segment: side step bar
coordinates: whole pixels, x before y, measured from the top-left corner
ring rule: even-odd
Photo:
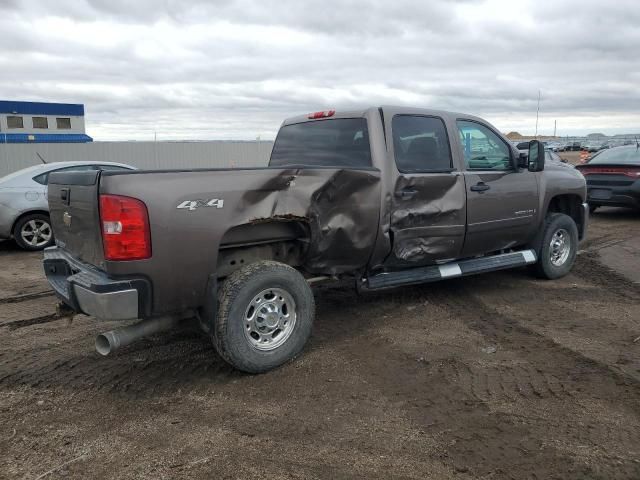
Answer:
[[[535,250],[524,250],[520,251],[469,259],[447,263],[446,264],[415,268],[396,272],[384,272],[365,278],[363,288],[373,290],[397,287],[397,286],[430,282],[451,278],[511,268],[523,266],[537,262]]]

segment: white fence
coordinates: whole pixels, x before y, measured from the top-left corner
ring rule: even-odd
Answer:
[[[129,164],[142,169],[223,168],[253,167],[267,165],[273,144],[271,141],[203,141],[201,142],[96,142],[73,144],[0,144],[0,177],[29,166],[41,163],[38,154],[48,162],[84,160],[98,162],[110,161]]]

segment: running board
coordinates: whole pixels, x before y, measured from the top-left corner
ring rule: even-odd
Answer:
[[[517,267],[533,264],[537,261],[535,250],[524,250],[520,251],[469,259],[447,263],[446,264],[415,268],[394,272],[384,272],[365,278],[364,288],[372,290],[390,288],[405,285],[439,281],[445,279]]]

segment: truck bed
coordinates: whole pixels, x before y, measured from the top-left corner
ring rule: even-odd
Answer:
[[[314,168],[288,167],[282,168],[221,169],[176,171],[82,172],[52,174],[49,186],[49,200],[52,224],[58,248],[114,279],[127,279],[133,274],[154,279],[151,310],[156,314],[178,309],[184,310],[201,304],[212,267],[218,265],[220,250],[284,240],[294,232],[297,239],[304,241],[303,269],[316,274],[337,274],[365,268],[378,234],[381,199],[381,172],[374,168]],[[107,261],[103,253],[98,196],[103,194],[134,197],[144,202],[148,210],[152,249],[151,259],[130,261]]]

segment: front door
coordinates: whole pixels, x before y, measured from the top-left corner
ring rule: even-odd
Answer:
[[[438,117],[419,115],[395,115],[391,120],[394,155],[397,169],[391,202],[392,208],[390,224],[393,246],[393,251],[386,263],[393,265],[407,265],[418,266],[459,257],[464,241],[466,210],[464,176],[454,166],[452,159],[452,146],[442,119]]]
[[[538,187],[535,173],[517,169],[513,160],[513,153],[507,143],[488,126],[476,121],[466,120],[457,120],[459,145],[465,161],[464,179],[466,184],[467,206],[467,228],[463,251],[463,256],[467,256],[516,247],[529,241],[535,232],[535,222],[538,205]]]

